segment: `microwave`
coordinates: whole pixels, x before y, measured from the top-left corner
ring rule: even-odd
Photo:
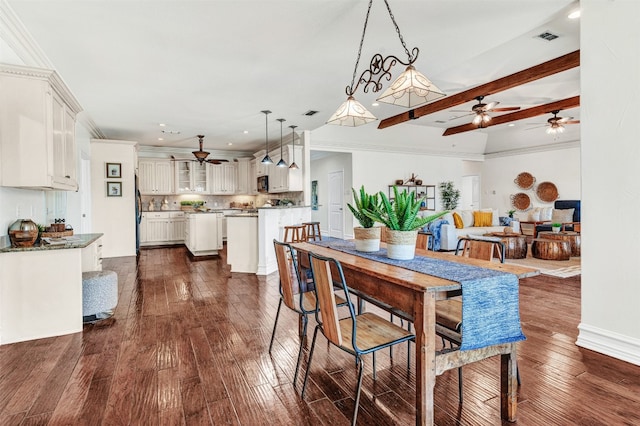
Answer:
[[[257,177],[257,191],[261,193],[267,193],[269,188],[268,187],[268,175],[263,175],[265,176],[261,176]]]

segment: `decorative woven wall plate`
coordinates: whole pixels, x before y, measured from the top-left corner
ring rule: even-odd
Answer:
[[[552,202],[556,200],[559,196],[557,188],[552,182],[541,182],[536,189],[536,194],[539,199],[544,202]]]
[[[523,189],[528,189],[532,188],[536,180],[534,176],[527,172],[522,172],[514,179],[514,183],[519,187]]]
[[[511,195],[511,201],[514,208],[521,211],[525,211],[529,209],[531,201],[529,196],[527,194],[523,193],[518,193],[514,195]]]

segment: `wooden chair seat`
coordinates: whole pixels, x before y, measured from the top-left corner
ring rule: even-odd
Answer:
[[[356,344],[359,349],[366,352],[378,347],[385,346],[397,340],[413,336],[410,332],[388,321],[373,313],[364,313],[357,316],[356,329]],[[355,350],[352,344],[352,339],[353,321],[350,317],[340,320],[340,326],[343,342],[341,348],[354,354]]]

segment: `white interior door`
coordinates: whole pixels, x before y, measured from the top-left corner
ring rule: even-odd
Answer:
[[[84,158],[84,154],[81,159],[80,182],[81,193],[80,202],[81,203],[80,233],[91,233],[91,190],[90,192],[91,184],[90,180],[91,176],[90,159]]]
[[[462,185],[460,202],[458,206],[459,209],[470,210],[476,210],[480,208],[480,177],[477,175],[471,175],[467,176],[463,176],[462,181]]]
[[[335,171],[328,174],[329,186],[329,192],[328,196],[329,208],[329,236],[337,238],[344,239],[344,214],[343,199],[344,175],[343,171]]]

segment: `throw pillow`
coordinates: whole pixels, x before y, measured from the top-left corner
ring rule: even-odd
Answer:
[[[480,209],[481,212],[491,212],[492,214],[492,219],[490,227],[491,226],[500,226],[499,219],[499,213],[498,209],[484,208],[486,209]]]
[[[453,216],[451,212],[447,212],[449,213],[445,213],[440,219],[447,221],[447,224],[454,224],[454,220]]]
[[[463,223],[463,227],[465,228],[474,226],[474,218],[473,211],[469,210],[461,210],[460,213]]]
[[[452,217],[453,215],[453,220],[454,224],[457,229],[461,229],[464,227],[462,217],[457,212],[453,212]]]
[[[574,209],[554,209],[552,214],[551,221],[553,223],[568,223],[573,221]]]
[[[550,207],[540,208],[540,221],[546,222],[547,221],[551,221],[552,218],[553,208]]]
[[[474,218],[474,225],[472,226],[479,227],[488,227],[492,226],[492,212],[475,211],[473,212]]]
[[[529,213],[528,217],[528,221],[535,222],[541,221],[540,220],[540,209],[538,208],[533,208]]]

